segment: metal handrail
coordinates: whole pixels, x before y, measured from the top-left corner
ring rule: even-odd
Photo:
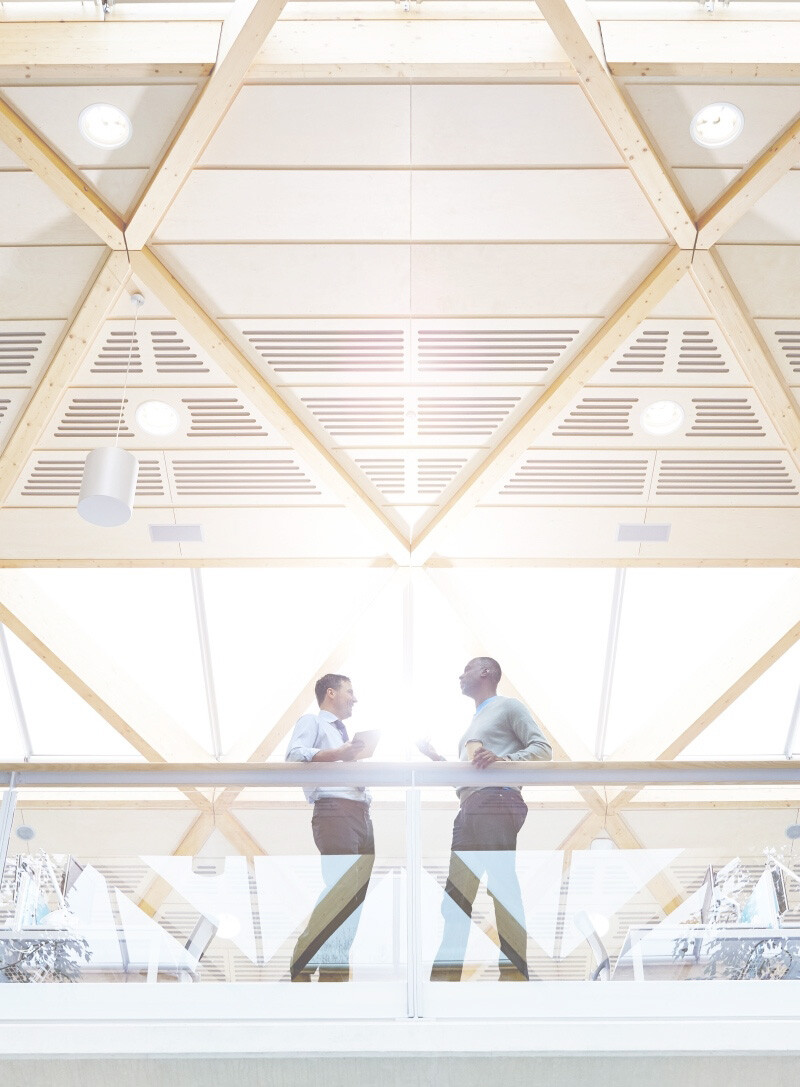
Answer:
[[[470,785],[584,786],[601,785],[704,785],[745,784],[772,785],[800,784],[800,762],[779,760],[759,762],[711,761],[705,762],[500,762],[482,771],[462,762],[261,763],[170,763],[156,764],[104,763],[0,763],[0,786],[8,786],[13,779],[15,789],[40,787],[167,786],[225,786],[272,787],[292,785],[353,785],[419,787]]]

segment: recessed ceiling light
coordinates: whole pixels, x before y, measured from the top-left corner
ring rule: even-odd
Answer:
[[[695,143],[704,147],[714,149],[724,147],[733,142],[742,132],[744,125],[744,117],[742,111],[731,103],[719,102],[705,106],[696,113],[690,124],[690,134]]]
[[[665,436],[673,433],[680,428],[684,420],[685,414],[681,405],[674,401],[663,400],[651,403],[641,411],[639,418],[640,425],[647,433],[656,436]]]
[[[149,435],[157,437],[171,436],[178,429],[180,421],[179,415],[175,408],[165,402],[158,400],[148,400],[140,404],[135,411],[135,420],[140,428]]]
[[[90,143],[99,148],[107,150],[120,148],[129,142],[132,134],[132,124],[130,118],[119,107],[106,103],[95,103],[84,108],[79,117],[78,125],[82,136]]]

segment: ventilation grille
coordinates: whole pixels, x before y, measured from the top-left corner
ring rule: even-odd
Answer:
[[[728,373],[729,369],[710,331],[706,329],[685,330],[682,334],[677,369],[680,374],[700,373],[704,374],[715,373]]]
[[[639,398],[632,397],[585,397],[566,416],[556,427],[553,433],[555,437],[575,437],[632,438],[633,434],[630,425],[630,415]]]
[[[404,332],[400,330],[260,330],[244,329],[243,334],[254,348],[276,373],[296,375],[323,373],[377,374],[402,373],[404,369]]]
[[[520,397],[428,397],[420,396],[418,408],[418,433],[420,437],[445,437],[451,435],[482,437],[492,434],[505,419],[519,401]]]
[[[798,495],[798,490],[786,464],[780,459],[750,459],[744,458],[732,460],[716,458],[676,459],[665,458],[660,461],[656,490],[657,496],[686,495],[789,495]]]
[[[240,459],[236,460],[217,458],[192,459],[174,458],[172,463],[176,492],[179,497],[210,496],[238,497],[255,496],[303,496],[316,495],[320,493],[299,466],[290,459]]]
[[[766,437],[765,432],[748,398],[744,397],[697,397],[692,399],[694,410],[694,422],[687,432],[687,437],[740,438]]]
[[[2,422],[8,412],[11,405],[11,400],[7,398],[0,398],[0,422]]]
[[[511,330],[461,329],[423,329],[418,332],[418,370],[423,373],[471,373],[486,371],[490,374],[508,374],[545,373],[565,352],[579,334],[579,329],[521,329]]]
[[[220,438],[244,438],[264,436],[267,432],[238,399],[233,397],[201,398],[184,398],[183,402],[191,415],[191,421],[188,431],[188,437],[201,439]]]
[[[643,495],[650,463],[648,459],[580,459],[576,458],[552,459],[528,458],[501,490],[502,495],[578,494],[594,495],[598,494]]]
[[[611,368],[611,373],[631,373],[635,374],[648,373],[662,373],[665,365],[669,332],[665,330],[654,330],[646,329],[624,350],[622,354],[614,363]]]
[[[48,334],[43,331],[0,330],[0,377],[28,377],[31,372],[33,363],[36,359]]]
[[[127,401],[117,397],[76,397],[70,402],[61,421],[56,428],[54,436],[60,438],[87,439],[114,438],[118,432],[121,438],[133,436],[124,418]],[[120,417],[121,411],[123,418],[120,426]]]
[[[467,462],[466,458],[420,458],[417,467],[417,493],[422,496],[438,496],[453,480]]]
[[[781,351],[791,371],[795,374],[800,374],[800,328],[793,329],[775,329],[774,334]]]
[[[51,498],[77,498],[80,491],[84,467],[85,457],[74,459],[41,459],[36,462],[21,491],[22,497]],[[164,497],[164,489],[160,464],[156,459],[140,458],[136,490],[136,497]]]
[[[356,458],[355,463],[365,474],[374,485],[387,497],[402,495],[405,491],[405,463],[403,458],[377,458],[362,459]]]
[[[114,330],[110,331],[92,360],[90,370],[91,374],[124,375],[128,370],[128,361],[130,357],[130,375],[142,374],[151,357],[157,374],[165,375],[188,374],[207,374],[211,371],[194,348],[174,329],[161,327],[135,334],[129,329]]]
[[[320,423],[332,436],[402,436],[404,432],[404,402],[402,397],[337,398],[309,397],[301,400]]]

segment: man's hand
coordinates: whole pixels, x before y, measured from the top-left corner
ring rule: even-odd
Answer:
[[[445,761],[444,757],[439,754],[434,748],[431,742],[428,738],[419,738],[416,742],[416,746],[421,753],[433,761]]]
[[[481,746],[475,754],[472,760],[472,764],[480,769],[485,769],[498,761],[502,761],[499,756],[482,746]]]
[[[336,756],[337,760],[346,761],[352,761],[356,760],[364,745],[362,741],[352,740],[339,747],[336,751]]]

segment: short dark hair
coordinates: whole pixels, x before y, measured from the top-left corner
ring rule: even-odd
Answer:
[[[342,683],[346,682],[350,682],[349,677],[339,674],[328,673],[318,679],[315,685],[315,694],[318,705],[321,705],[329,688],[338,690]]]
[[[498,662],[491,657],[481,656],[474,659],[478,662],[481,668],[489,671],[491,679],[495,684],[499,683],[502,676],[502,671]]]

